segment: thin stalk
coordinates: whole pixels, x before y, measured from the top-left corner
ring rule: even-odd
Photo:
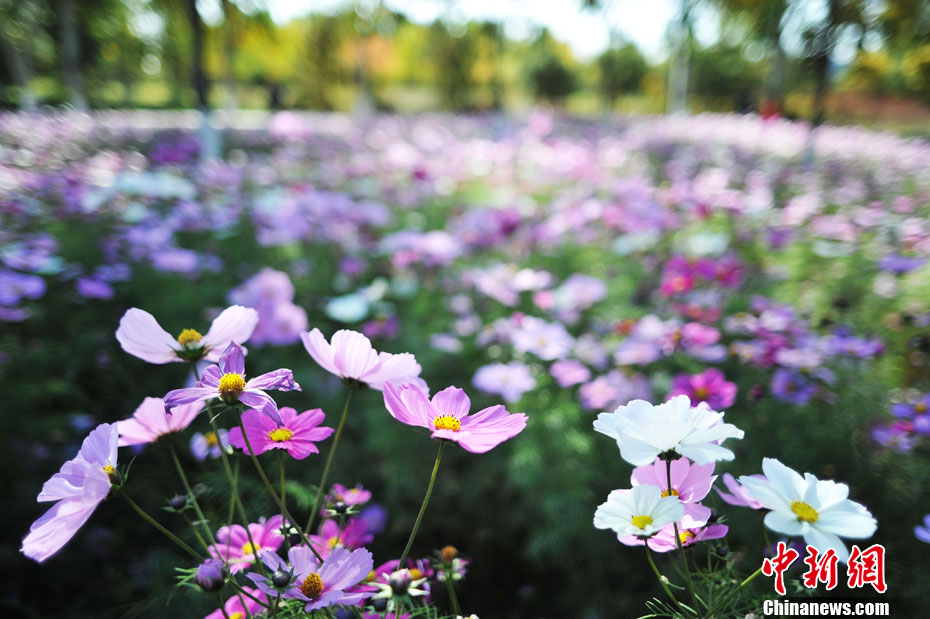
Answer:
[[[178,473],[184,487],[185,491],[190,498],[193,507],[201,524],[206,531],[211,543],[215,545],[216,541],[212,529],[209,525],[207,520],[191,487],[173,445],[169,445],[169,450]]]
[[[278,450],[279,456],[280,477],[281,499],[281,503],[286,506],[285,462],[284,450]],[[291,546],[290,541],[290,529],[288,525],[288,521],[285,518],[284,510],[282,508],[282,519],[285,530],[285,542],[289,551]],[[291,523],[296,529],[296,523],[292,522]]]
[[[348,391],[341,417],[335,433],[332,445],[329,451],[322,475],[319,483],[316,497],[313,505],[311,509],[307,525],[304,530],[309,534],[316,521],[320,510],[331,466],[341,435],[346,420],[353,389],[350,387]]]
[[[241,430],[247,453],[250,455],[255,467],[269,494],[278,505],[283,515],[283,520],[294,522],[285,505],[281,500],[263,469],[263,468],[257,456],[252,449],[242,418],[241,412],[239,408],[235,406],[234,410]],[[297,528],[299,534],[303,543],[307,545],[321,564],[323,562],[323,558],[309,540],[303,530]]]
[[[124,492],[120,490],[120,494],[141,517],[171,540],[182,549],[196,559],[199,563],[203,561],[203,557],[183,541],[149,515]]]
[[[241,596],[245,596],[249,598],[260,605],[265,608],[270,608],[269,604],[262,601],[247,591],[237,582],[231,578],[227,582],[237,591],[237,595]],[[242,606],[245,606],[244,602]]]
[[[182,517],[185,521],[190,527],[193,533],[203,549],[208,555],[209,551],[208,546],[203,538],[200,534],[197,527],[191,520],[185,512],[179,512]]]
[[[644,544],[645,546],[647,559],[650,566],[654,572],[660,584],[667,595],[671,599],[675,606],[683,616],[685,613],[677,599],[668,587],[664,578],[657,568],[652,556],[652,552],[648,545],[648,540],[644,540]]]
[[[238,490],[238,478],[233,476],[227,453],[220,438],[219,429],[211,415],[210,422],[213,430],[216,435],[220,445],[220,452],[227,478],[230,484],[231,492],[238,508],[250,546],[253,551],[254,560],[253,564],[257,565],[260,573],[265,576],[265,567],[263,562],[258,555],[257,547],[253,540],[249,526],[250,523]],[[208,405],[206,413],[210,415],[210,407]]]
[[[412,546],[414,540],[420,526],[432,493],[437,475],[437,474],[445,441],[440,441],[434,465],[427,490],[424,499],[403,553],[398,564],[398,569],[404,569],[406,559]]]
[[[458,602],[451,576],[451,574],[447,574],[446,584],[448,591],[453,614],[457,616],[461,614],[460,609],[459,602]]]
[[[688,564],[684,555],[683,546],[679,532],[677,522],[673,522],[673,527],[677,546],[682,563],[684,568],[688,589],[694,605],[695,609],[699,608],[697,597],[696,597]],[[671,459],[666,460],[668,491],[670,497],[673,490],[671,482]]]
[[[762,568],[760,567],[754,572],[740,583],[741,584],[737,587],[720,602],[720,604],[716,605],[708,612],[708,616],[713,616],[714,612],[719,608],[725,608],[727,603],[752,581],[762,573]]]
[[[216,596],[219,601],[219,608],[222,614],[225,619],[231,619],[225,608],[225,603],[221,595],[217,592]]]
[[[277,596],[273,605],[272,610],[271,619],[275,619],[277,615],[279,607],[279,605],[281,597],[281,593],[279,592]]]

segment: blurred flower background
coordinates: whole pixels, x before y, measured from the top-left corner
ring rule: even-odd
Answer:
[[[847,483],[880,523],[873,541],[887,547],[887,579],[898,610],[923,608],[930,505],[930,144],[930,4],[925,0],[555,0],[543,2],[188,0],[0,0],[0,175],[0,389],[4,395],[2,589],[3,617],[94,617],[203,616],[218,606],[213,598],[172,586],[178,555],[113,501],[103,501],[66,549],[39,567],[15,551],[41,509],[35,494],[96,424],[128,419],[146,398],[159,398],[190,379],[186,363],[152,366],[123,352],[115,334],[128,307],[143,308],[170,334],[203,333],[231,303],[256,308],[260,320],[246,345],[251,375],[289,367],[304,391],[273,394],[287,416],[309,413],[318,434],[335,425],[343,404],[342,384],[309,357],[299,334],[319,328],[323,345],[341,327],[365,333],[379,351],[414,353],[427,383],[465,388],[476,411],[501,402],[528,417],[521,436],[480,457],[449,448],[418,546],[460,549],[455,577],[463,607],[483,617],[618,617],[641,613],[644,591],[660,594],[643,557],[592,526],[593,511],[631,473],[612,442],[591,429],[596,416],[640,397],[657,403],[679,394],[723,412],[746,438],[726,444],[736,457],[712,469],[731,494],[707,493],[705,504],[728,518],[729,534],[701,542],[753,572],[770,544],[755,513],[726,504],[759,505],[734,481],[771,456],[792,469]],[[365,494],[366,518],[359,531],[320,531],[321,544],[356,533],[383,563],[403,543],[419,505],[434,449],[389,415],[377,390],[356,395],[331,477],[347,498]],[[216,462],[222,447],[239,440],[227,422],[218,435],[199,417],[176,443],[201,501],[224,514],[226,481]],[[145,446],[129,448],[145,455],[132,468],[133,497],[168,524],[183,526],[174,512],[160,510],[179,490],[167,453]],[[322,463],[311,456],[288,464],[287,494],[299,519],[307,515]],[[276,512],[257,480],[243,477],[242,491],[255,514]]]

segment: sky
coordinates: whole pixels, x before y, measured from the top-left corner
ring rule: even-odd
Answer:
[[[611,29],[633,43],[652,61],[663,60],[668,54],[666,33],[669,24],[675,17],[680,0],[606,0],[607,8],[594,11],[581,10],[582,0],[384,0],[387,7],[405,14],[414,22],[429,23],[440,17],[461,22],[486,19],[504,24],[507,35],[516,38],[529,38],[539,26],[545,26],[559,39],[569,44],[580,59],[592,59],[608,46]],[[310,12],[332,12],[350,3],[345,0],[264,0],[274,20],[280,24]],[[711,10],[699,9],[695,15],[695,36],[702,45],[710,44],[719,37],[718,20]],[[376,5],[378,0],[361,0],[360,4]]]

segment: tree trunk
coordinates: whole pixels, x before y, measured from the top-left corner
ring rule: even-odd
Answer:
[[[669,60],[667,107],[667,113],[679,113],[687,111],[687,99],[690,45],[689,46],[691,0],[681,0],[680,15],[679,21],[675,26],[675,47]]]
[[[67,86],[71,105],[78,110],[86,110],[88,106],[84,91],[81,69],[80,51],[78,27],[75,9],[74,0],[59,0],[60,33],[62,44],[62,63],[64,74],[64,81]]]
[[[35,95],[31,88],[32,71],[29,56],[18,48],[16,44],[2,28],[0,28],[0,48],[8,63],[14,82],[19,87],[18,100],[21,111],[32,112],[36,110],[37,102]]]
[[[203,54],[204,42],[203,23],[196,6],[196,0],[187,0],[186,6],[189,22],[192,30],[193,50],[193,78],[198,107],[205,113],[208,109],[208,86],[203,64]]]

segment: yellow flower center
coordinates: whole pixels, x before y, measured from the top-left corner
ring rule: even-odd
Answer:
[[[459,431],[461,425],[459,419],[451,415],[443,415],[434,419],[433,421],[435,429],[440,430],[446,430]]]
[[[922,413],[920,414],[927,412],[928,408],[926,404],[923,402],[919,402],[914,405],[914,411],[917,413]]]
[[[695,537],[693,533],[689,531],[683,531],[679,533],[679,539],[683,545]]]
[[[648,515],[641,515],[639,516],[634,516],[632,519],[632,524],[636,527],[640,529],[645,529],[645,527],[653,523],[653,518]]]
[[[245,615],[241,612],[237,611],[229,615],[229,619],[245,619]]]
[[[341,543],[339,538],[338,536],[330,538],[327,542],[327,544],[330,549],[334,549],[337,545]]]
[[[791,503],[791,509],[799,521],[814,523],[818,520],[819,516],[816,510],[806,503],[799,501],[795,501]]]
[[[106,465],[102,467],[103,470],[108,476],[114,474],[116,471],[115,467],[111,465]]]
[[[184,329],[177,338],[178,343],[182,346],[186,346],[199,343],[203,337],[201,333],[193,329]]]
[[[217,434],[214,432],[207,432],[204,436],[206,442],[208,447],[213,447],[219,445],[219,440]]]
[[[322,592],[324,587],[321,577],[318,573],[315,572],[308,575],[303,581],[300,586],[301,593],[312,600],[319,596]]]
[[[412,580],[416,580],[420,579],[424,577],[423,573],[419,569],[415,568],[409,570],[409,573]]]
[[[268,435],[269,439],[275,442],[284,442],[289,440],[293,437],[293,433],[290,429],[284,428],[277,428],[277,429],[270,431]]]
[[[247,542],[242,546],[241,551],[243,555],[252,555],[257,554],[256,551],[261,550],[261,546],[256,543],[254,547],[250,542]]]
[[[662,491],[661,496],[664,497],[675,496],[679,496],[679,492],[677,490],[673,489],[670,489]]]
[[[695,389],[695,395],[696,399],[702,400],[706,399],[709,395],[709,390],[705,387],[699,387]]]
[[[218,389],[222,397],[231,396],[238,396],[245,390],[245,381],[243,375],[236,373],[225,373],[221,378],[219,382]]]

